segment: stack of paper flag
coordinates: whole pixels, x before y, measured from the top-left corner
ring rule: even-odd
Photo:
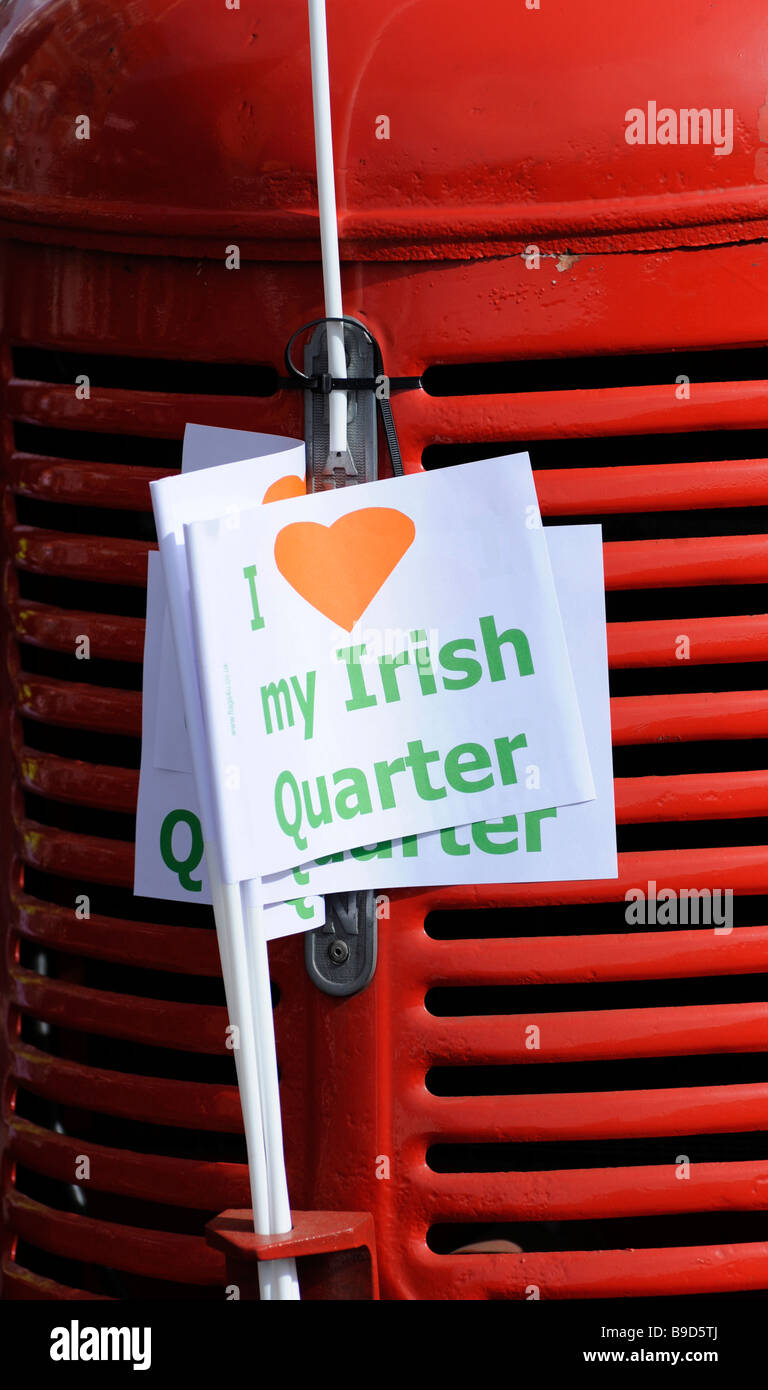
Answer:
[[[150,564],[135,892],[214,904],[231,1025],[239,1028],[237,1057],[257,1228],[269,1234],[289,1229],[266,949],[266,938],[323,925],[323,894],[367,888],[608,878],[617,874],[600,527],[542,528],[528,456],[519,454],[304,496],[304,445],[298,441],[190,425],[185,434],[183,474],[152,484],[162,566]],[[298,1297],[292,1263],[265,1266],[262,1297]]]

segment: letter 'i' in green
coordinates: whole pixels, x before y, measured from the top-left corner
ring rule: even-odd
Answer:
[[[437,687],[432,667],[429,649],[427,645],[426,632],[422,629],[418,629],[411,632],[412,642],[422,644],[414,648],[414,652],[418,677],[422,694],[427,695],[436,693]]]
[[[351,693],[351,698],[345,701],[346,709],[350,711],[367,708],[377,704],[376,697],[368,692],[360,662],[360,657],[366,654],[367,649],[365,644],[336,650],[336,658],[346,665],[348,680]]]
[[[251,630],[259,630],[265,626],[265,622],[260,612],[255,580],[257,575],[257,568],[254,564],[244,568],[243,573],[245,578],[248,580],[253,614],[251,621]]]

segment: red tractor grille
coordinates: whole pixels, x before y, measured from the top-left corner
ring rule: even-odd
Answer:
[[[11,627],[10,663],[13,688],[14,818],[18,858],[12,903],[11,1035],[15,1092],[8,1151],[15,1175],[5,1201],[14,1245],[5,1258],[6,1294],[11,1297],[203,1297],[224,1294],[223,1259],[204,1244],[203,1223],[224,1207],[247,1204],[249,1192],[233,1063],[222,1044],[227,1024],[211,912],[132,898],[134,814],[138,782],[141,671],[147,547],[155,543],[147,483],[180,465],[180,440],[58,428],[52,421],[60,384],[85,371],[96,388],[116,381],[173,395],[178,416],[195,415],[198,383],[256,389],[270,376],[259,369],[89,357],[22,349],[15,354],[9,386],[13,434],[6,522],[11,560],[6,588]],[[76,1182],[78,1159],[85,1154],[91,1166],[88,1181]],[[76,658],[77,637],[90,638],[90,660]],[[85,894],[90,916],[76,914]]]
[[[768,629],[762,586],[768,576],[765,351],[463,366],[427,370],[424,381],[433,398],[410,396],[395,405],[407,452],[432,468],[527,446],[546,522],[603,522],[620,878],[606,882],[440,890],[399,896],[396,928],[382,937],[379,972],[392,1044],[392,1194],[378,1197],[402,1249],[394,1280],[399,1296],[464,1298],[609,1297],[768,1290],[768,1088],[765,918],[768,700],[764,687]],[[734,931],[625,925],[625,891],[661,887],[734,890]],[[520,1245],[523,1254],[451,1254],[469,1242],[506,1238]],[[697,383],[684,406],[673,394],[678,373]],[[690,660],[675,655],[681,633],[690,637]],[[540,1027],[540,1050],[528,1050],[529,1025]]]
[[[497,1298],[617,1296],[768,1288],[766,992],[768,929],[764,924],[767,701],[762,687],[768,632],[763,600],[768,462],[761,455],[768,414],[763,354],[727,351],[674,356],[631,355],[619,343],[588,358],[429,367],[424,390],[393,398],[406,467],[416,469],[529,446],[546,521],[597,520],[604,522],[620,870],[618,881],[395,893],[373,986],[349,1002],[319,997],[303,975],[296,941],[274,952],[288,1153],[294,1205],[374,1209],[386,1297]],[[274,391],[280,352],[264,367],[169,362],[50,347],[52,334],[22,334],[5,370],[9,648],[13,696],[11,997],[6,1286],[11,1297],[223,1297],[224,1268],[200,1234],[209,1215],[248,1202],[240,1120],[210,913],[131,897],[133,817],[136,794],[146,548],[153,543],[147,481],[177,467],[185,420],[301,434],[301,399]],[[629,930],[623,893],[652,879],[662,886],[734,889],[735,930]],[[420,372],[431,358],[417,296],[433,294],[430,265],[405,299],[414,311],[384,358],[392,374]],[[298,279],[284,324],[264,329],[279,349],[312,300]],[[460,1245],[481,1237],[511,1236],[524,1254],[451,1254]],[[82,372],[93,379],[87,425],[71,383]],[[384,266],[370,295],[383,323],[389,270]],[[677,401],[673,380],[691,364],[692,399]],[[525,1048],[527,1024],[541,1026],[541,1050]],[[691,636],[691,660],[674,656],[679,633]],[[91,660],[74,657],[78,635],[90,636]],[[90,1157],[89,1181],[76,1181],[77,1155]],[[89,896],[91,918],[75,916],[75,895]],[[691,1159],[690,1180],[673,1176],[680,1154]],[[379,1156],[392,1167],[386,1182],[375,1175]]]

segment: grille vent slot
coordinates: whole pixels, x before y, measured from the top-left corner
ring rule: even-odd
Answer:
[[[12,350],[13,373],[17,379],[74,386],[77,376],[87,375],[93,388],[116,388],[121,390],[202,396],[248,396],[266,397],[274,394],[278,388],[278,373],[266,365],[143,358],[18,346]]]
[[[756,348],[644,353],[609,356],[572,357],[432,365],[421,375],[422,387],[430,395],[438,397],[508,393],[565,391],[647,386],[675,381],[678,375],[687,375],[692,382],[768,381],[768,348]]]

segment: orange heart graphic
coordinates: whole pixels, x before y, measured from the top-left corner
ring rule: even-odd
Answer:
[[[340,626],[350,631],[404,555],[415,537],[415,526],[410,517],[396,510],[372,507],[350,512],[329,526],[308,522],[289,524],[278,533],[275,543],[275,559],[279,571],[295,591],[313,607]]]
[[[265,493],[262,500],[263,504],[305,495],[306,491],[304,479],[294,475],[288,475],[271,484]]]

